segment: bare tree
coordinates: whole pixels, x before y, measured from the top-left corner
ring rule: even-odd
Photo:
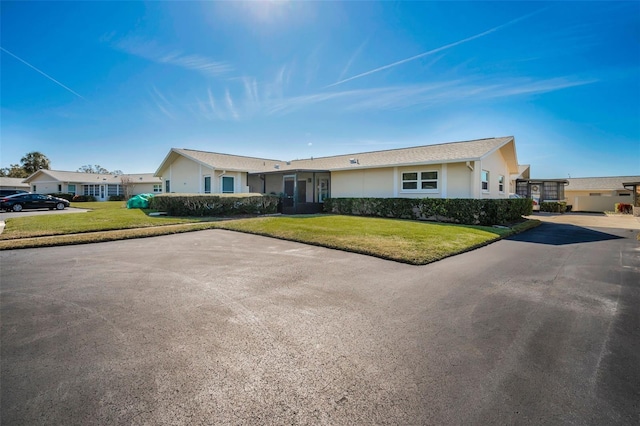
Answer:
[[[99,165],[85,165],[77,169],[78,172],[97,174],[109,174],[110,172],[106,169],[102,167]]]
[[[126,175],[121,175],[120,177],[121,185],[125,199],[126,200],[127,200],[131,197],[133,189],[134,184],[130,176]]]

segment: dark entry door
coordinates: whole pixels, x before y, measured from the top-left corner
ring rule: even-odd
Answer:
[[[305,203],[306,201],[306,180],[298,180],[297,189],[298,194],[297,195],[297,202],[301,203]]]

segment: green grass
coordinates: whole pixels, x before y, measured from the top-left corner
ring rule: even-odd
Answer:
[[[72,207],[92,210],[85,213],[78,213],[19,217],[19,213],[6,220],[5,230],[0,236],[0,240],[58,235],[139,228],[168,225],[210,221],[212,218],[198,218],[152,217],[147,215],[148,211],[137,209],[127,209],[125,203],[121,201],[115,202],[98,202],[72,203]]]
[[[412,264],[425,264],[484,245],[521,230],[474,226],[466,226],[413,221],[349,216],[325,215],[301,215],[234,220],[215,223],[214,227],[268,236],[364,254]],[[535,221],[530,222],[520,228],[530,227]]]
[[[511,229],[447,224],[403,220],[333,215],[314,215],[278,216],[226,220],[204,218],[149,217],[142,209],[126,209],[124,202],[97,202],[93,203],[76,203],[72,207],[89,208],[90,212],[59,215],[46,215],[11,218],[6,221],[5,231],[0,236],[0,250],[89,243],[148,237],[215,228],[256,234],[364,254],[411,264],[425,264],[479,247],[501,238],[538,225],[540,221],[530,220],[522,223]]]

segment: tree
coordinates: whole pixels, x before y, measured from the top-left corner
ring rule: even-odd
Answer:
[[[44,169],[50,169],[50,160],[43,154],[36,151],[27,153],[21,160],[22,168],[27,174],[27,176],[39,170]]]
[[[10,167],[2,168],[0,170],[0,177],[25,178],[30,175],[23,169],[23,167],[18,164],[11,164]]]
[[[89,173],[96,174],[109,174],[110,172],[106,169],[102,167],[99,165],[85,165],[76,170],[79,172]]]
[[[130,176],[125,175],[121,175],[120,179],[124,197],[126,201],[127,200],[131,197],[134,184]]]

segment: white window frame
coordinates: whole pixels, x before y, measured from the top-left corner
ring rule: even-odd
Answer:
[[[414,193],[438,193],[440,186],[440,172],[437,170],[422,170],[418,171],[412,170],[414,171],[405,171],[401,172],[400,178],[401,192]],[[423,189],[422,187],[425,182],[435,182],[437,188],[433,188]],[[405,183],[416,183],[416,189],[405,189],[404,186]],[[423,174],[427,174],[428,173],[436,173],[436,179],[424,178]],[[416,174],[416,179],[405,179],[406,174]]]
[[[68,184],[67,192],[70,194],[76,195],[76,184]]]
[[[504,192],[505,179],[504,175],[499,175],[498,178],[498,185],[499,193],[503,194],[505,191]]]
[[[153,184],[153,192],[156,193],[161,193],[162,191],[162,184]]]
[[[203,178],[203,191],[205,194],[209,194],[212,193],[212,179],[211,175],[204,175]],[[206,183],[207,179],[209,179],[209,189],[207,192]]]
[[[482,192],[486,193],[490,192],[490,172],[487,170],[481,170],[481,188]],[[486,180],[484,176],[484,175],[486,174]]]

